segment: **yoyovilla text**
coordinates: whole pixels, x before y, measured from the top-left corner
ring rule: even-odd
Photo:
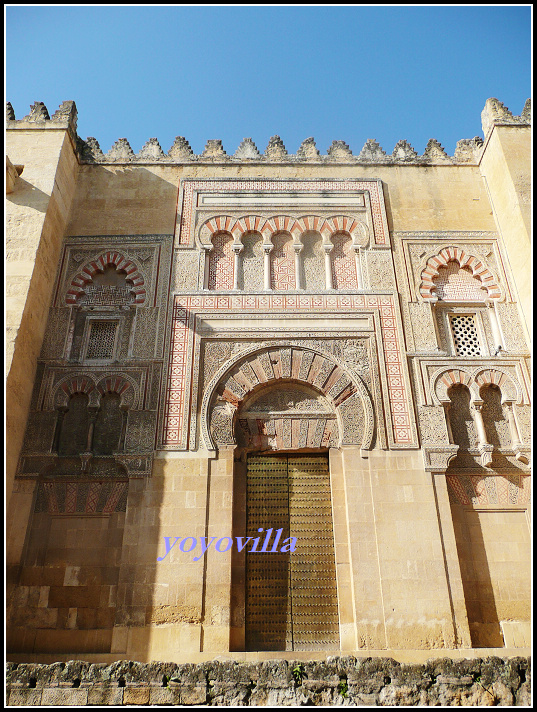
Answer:
[[[228,537],[223,537],[217,540],[214,546],[215,550],[221,552],[225,552],[229,550],[235,541],[239,552],[243,551],[248,544],[252,542],[251,548],[246,550],[247,553],[281,553],[294,552],[296,547],[297,541],[296,537],[290,537],[283,540],[279,549],[277,549],[284,529],[277,529],[270,549],[272,535],[274,530],[272,528],[267,530],[260,528],[257,531],[261,533],[265,532],[264,540],[261,548],[258,548],[262,537],[235,537],[235,539]],[[194,537],[186,537],[182,539],[176,536],[172,544],[173,537],[164,537],[165,549],[165,554],[157,558],[157,561],[163,561],[174,546],[180,541],[178,549],[184,553],[194,552],[198,545],[198,539]],[[217,538],[213,537],[208,541],[206,537],[200,537],[199,539],[201,550],[201,555],[193,557],[193,561],[197,561],[201,559],[213,543]]]

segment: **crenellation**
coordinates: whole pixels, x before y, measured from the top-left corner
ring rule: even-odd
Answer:
[[[344,141],[338,140],[334,140],[331,145],[328,149],[327,154],[328,159],[336,161],[349,161],[352,157],[352,152],[349,147]]]
[[[234,158],[245,160],[257,160],[261,159],[261,155],[258,150],[251,138],[244,138],[234,154]]]
[[[502,102],[495,98],[488,98],[481,115],[483,133],[486,137],[491,129],[497,125],[529,125],[531,122],[531,99],[526,100],[522,113],[518,116],[514,115]]]
[[[81,139],[77,142],[77,146],[81,160],[85,162],[101,162],[105,160],[104,155],[97,140],[93,137],[88,137],[85,141]]]
[[[22,120],[29,122],[40,122],[50,120],[50,117],[47,108],[43,102],[36,102],[30,106],[30,110],[31,109],[29,114],[25,116]]]
[[[418,155],[411,145],[405,140],[400,140],[396,145],[393,150],[392,157],[395,161],[405,162],[413,162],[417,159]]]
[[[297,151],[296,158],[298,160],[315,161],[320,160],[321,156],[319,150],[317,149],[315,141],[313,137],[309,137],[303,141]]]
[[[206,146],[203,152],[200,156],[201,159],[214,160],[230,160],[226,153],[223,147],[221,140],[217,139],[212,139],[207,141]]]
[[[452,158],[448,156],[445,150],[439,142],[435,139],[430,139],[427,144],[424,154],[420,157],[420,160],[425,161],[430,161],[431,164],[452,164],[453,162]]]
[[[159,161],[166,158],[166,157],[157,139],[158,138],[150,138],[144,145],[136,156],[136,160],[146,162],[144,161],[150,162]]]
[[[287,159],[288,155],[289,155],[281,138],[277,135],[270,138],[266,149],[264,155],[267,160],[279,161]]]
[[[365,143],[357,159],[365,162],[380,163],[387,162],[388,158],[386,153],[375,139],[368,139]]]
[[[308,162],[364,164],[397,164],[434,165],[473,164],[478,162],[483,141],[480,137],[458,140],[453,157],[449,156],[436,139],[430,139],[423,154],[419,155],[406,140],[398,141],[391,154],[387,154],[375,139],[368,139],[358,155],[354,156],[348,144],[340,140],[334,140],[324,156],[319,152],[312,137],[303,140],[296,154],[289,154],[279,136],[271,137],[264,153],[260,153],[251,138],[245,138],[232,156],[228,155],[224,149],[221,140],[209,140],[203,152],[196,156],[185,137],[177,136],[166,155],[156,138],[149,139],[139,152],[135,155],[126,138],[118,139],[105,157],[95,138],[89,138],[84,141],[76,136],[80,160],[86,163],[102,162],[111,163],[158,163],[170,161],[174,163],[233,162]],[[23,128],[31,124],[60,125],[67,121],[72,134],[76,135],[77,110],[74,101],[64,101],[51,117],[43,101],[32,104],[30,113],[21,120],[16,121],[12,103],[6,102],[6,117],[10,129]],[[485,136],[494,125],[531,125],[531,99],[527,100],[520,116],[514,116],[504,104],[495,99],[489,99],[482,113],[483,129]]]
[[[105,160],[108,162],[130,162],[136,157],[127,139],[125,138],[120,138],[113,144],[111,148],[105,156]]]
[[[169,157],[179,162],[188,161],[192,160],[195,156],[189,143],[184,136],[177,136],[168,153]]]

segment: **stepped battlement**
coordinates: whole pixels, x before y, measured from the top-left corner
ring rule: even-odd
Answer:
[[[270,138],[267,148],[261,153],[251,138],[244,138],[233,155],[228,155],[219,139],[208,140],[202,154],[195,154],[186,138],[177,136],[166,154],[156,138],[150,138],[138,153],[134,153],[126,138],[119,138],[107,153],[103,153],[96,138],[90,136],[84,141],[76,133],[77,112],[75,101],[64,101],[51,117],[44,102],[34,102],[29,114],[17,121],[11,103],[6,104],[6,121],[8,129],[49,129],[68,128],[76,143],[81,163],[114,164],[129,164],[250,163],[259,163],[374,164],[402,164],[425,165],[474,164],[478,162],[485,141],[480,137],[458,140],[453,157],[449,155],[435,138],[429,140],[423,154],[419,155],[407,140],[399,140],[390,155],[373,139],[368,139],[358,155],[353,154],[348,144],[341,140],[334,140],[324,156],[317,149],[314,138],[310,137],[303,141],[295,154],[289,154],[281,138],[277,135]],[[531,99],[527,100],[521,115],[515,116],[500,100],[489,98],[481,115],[485,139],[495,125],[508,125],[531,126]]]

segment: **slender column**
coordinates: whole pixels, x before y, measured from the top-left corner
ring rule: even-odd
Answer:
[[[234,272],[233,289],[238,291],[239,287],[239,274],[240,260],[239,256],[244,247],[241,243],[237,245],[233,245],[232,249],[234,253]]]
[[[209,278],[210,260],[210,253],[214,247],[211,245],[204,245],[205,255],[204,267],[203,284],[203,289],[206,290],[208,289]]]
[[[473,407],[474,421],[477,429],[479,449],[481,456],[481,463],[483,467],[488,467],[492,462],[492,457],[493,445],[488,443],[482,413],[483,402],[474,402]]]
[[[264,290],[271,290],[270,275],[270,254],[273,248],[272,244],[268,245],[264,244],[263,246],[264,254]]]
[[[301,265],[300,254],[303,248],[303,244],[293,244],[294,251],[295,263],[295,285],[297,290],[305,288],[301,283]]]
[[[518,428],[514,412],[513,403],[511,402],[505,402],[503,405],[505,406],[510,432],[512,444],[513,449],[516,449],[522,445]]]
[[[356,272],[357,280],[357,289],[362,290],[364,289],[363,280],[362,268],[361,263],[361,249],[358,245],[358,247],[354,247],[355,255]]]
[[[495,349],[503,348],[499,325],[494,302],[492,300],[488,300],[487,303],[490,322],[493,337],[494,341]]]
[[[448,439],[450,444],[455,444],[454,441],[451,424],[450,419],[449,412],[452,405],[451,401],[442,403],[444,409],[446,421],[448,435]]]
[[[68,409],[67,407],[58,408],[58,411],[54,436],[52,448],[52,452],[58,453],[59,449],[59,445],[62,426],[63,421],[66,413]]]
[[[330,255],[333,248],[333,244],[328,245],[323,245],[324,252],[325,266],[325,270],[326,290],[333,290],[332,267]]]
[[[478,403],[474,402],[473,406],[474,420],[476,426],[478,437],[479,446],[486,445],[488,444],[484,423],[482,415],[482,411],[483,403]]]
[[[118,445],[118,452],[124,452],[124,447],[126,432],[127,423],[128,415],[128,410],[129,410],[128,406],[121,406],[120,408],[122,415],[122,420],[121,431],[119,440]]]
[[[93,438],[95,422],[100,408],[94,407],[88,407],[89,420],[89,424],[86,450],[88,453],[92,452]]]

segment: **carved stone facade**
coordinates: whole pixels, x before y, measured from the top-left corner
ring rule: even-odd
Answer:
[[[525,278],[513,271],[528,220],[526,196],[517,194],[508,228],[498,194],[514,170],[503,165],[502,141],[515,141],[522,157],[527,149],[529,106],[517,117],[495,100],[486,102],[484,138],[460,141],[452,158],[432,139],[422,157],[404,140],[389,154],[370,139],[357,157],[343,141],[334,141],[324,157],[308,138],[292,156],[276,136],[262,155],[249,138],[231,156],[214,140],[197,157],[181,136],[166,155],[156,139],[150,139],[137,155],[122,138],[104,155],[96,140],[76,136],[76,109],[68,101],[51,117],[39,101],[20,122],[8,106],[9,191],[8,264],[27,261],[25,226],[34,234],[36,275],[31,281],[8,279],[7,292],[13,342],[8,380],[8,498],[8,646],[15,660],[35,659],[52,652],[60,658],[199,660],[198,656],[248,651],[251,620],[248,598],[273,569],[251,569],[247,552],[213,547],[190,553],[188,543],[242,541],[263,491],[269,517],[277,490],[281,496],[268,530],[326,533],[331,542],[310,542],[306,554],[326,557],[330,588],[308,578],[305,553],[270,559],[289,588],[274,597],[306,606],[309,621],[326,614],[308,607],[328,598],[338,634],[314,644],[346,651],[528,647],[529,579],[526,520],[529,501],[531,419],[528,308],[522,288]],[[62,177],[68,165],[72,178],[62,220],[51,230],[61,199],[51,178],[47,220],[35,224],[30,187],[42,175]],[[289,651],[300,620],[283,616]],[[322,484],[322,497],[307,489],[317,476]],[[266,610],[282,617],[276,602],[267,599]],[[42,166],[32,152],[32,146],[48,157]],[[489,561],[489,579],[479,566]],[[521,158],[514,173],[526,170]]]

